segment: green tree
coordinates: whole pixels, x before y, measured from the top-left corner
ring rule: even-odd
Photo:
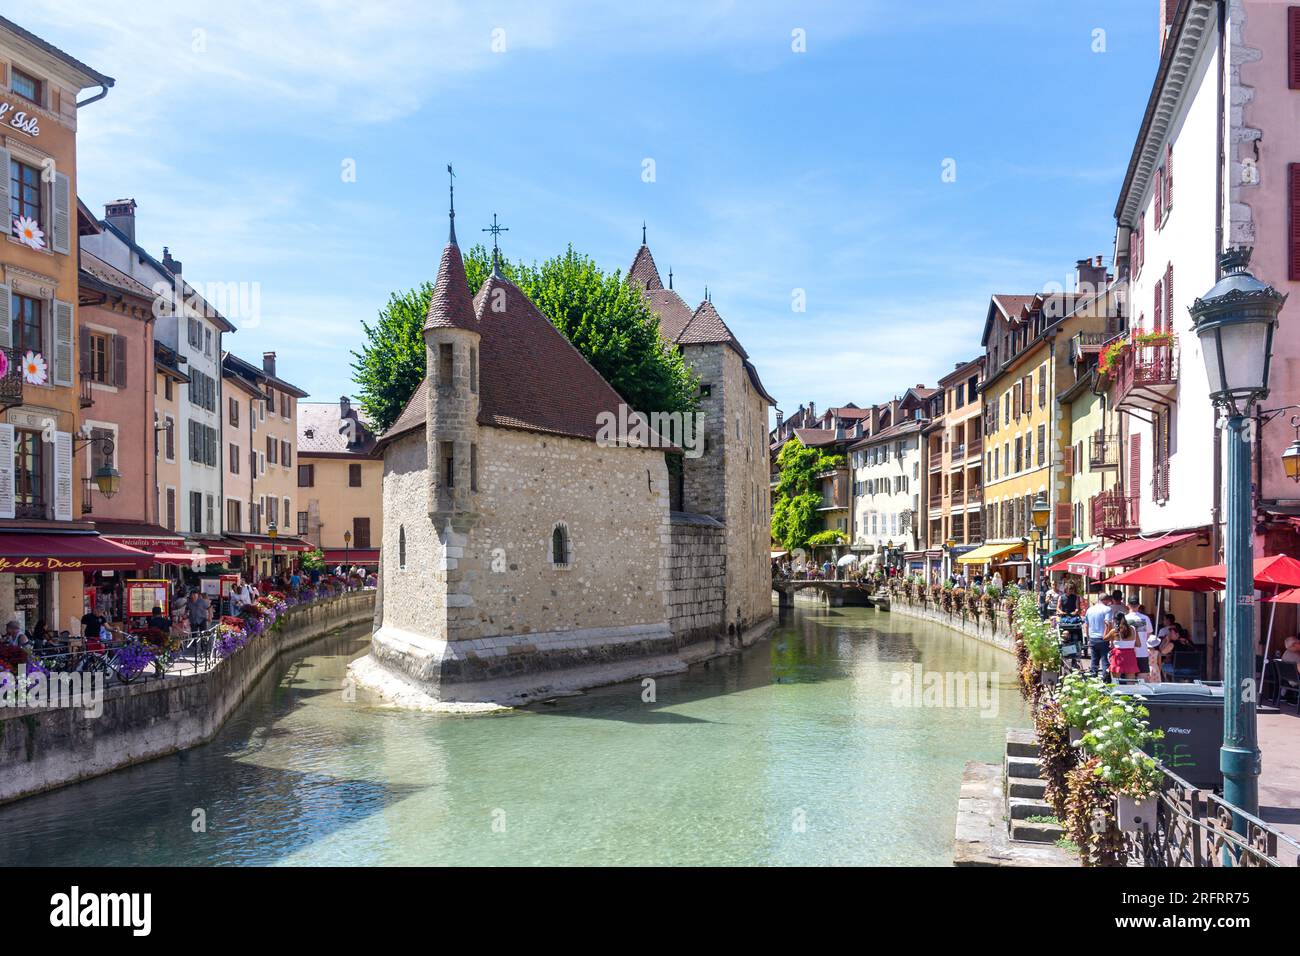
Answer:
[[[816,475],[835,468],[844,462],[842,456],[828,454],[805,445],[794,437],[783,446],[777,458],[780,475],[774,492],[775,496],[771,521],[772,537],[785,549],[790,551],[807,546],[810,538],[820,530],[821,519],[816,512],[822,501]]]
[[[698,383],[685,364],[679,349],[661,340],[657,316],[646,306],[638,291],[624,282],[619,272],[605,273],[588,257],[575,252],[571,246],[564,253],[537,264],[501,262],[501,269],[634,409],[641,411],[686,411],[695,408]],[[425,283],[415,289],[393,294],[374,325],[363,323],[365,341],[353,361],[361,406],[380,430],[391,426],[425,375],[423,327],[433,284]],[[477,243],[463,254],[469,287],[477,291],[492,271],[488,249]]]

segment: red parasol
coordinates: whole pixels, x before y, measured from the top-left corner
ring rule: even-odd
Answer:
[[[1277,590],[1283,588],[1300,588],[1300,561],[1285,555],[1275,555],[1268,557],[1254,559],[1253,571],[1254,577],[1253,588],[1260,590]],[[1173,573],[1170,579],[1178,586],[1198,580],[1219,582],[1220,586],[1226,581],[1226,566],[1221,564]]]
[[[1107,580],[1104,584],[1124,585],[1138,587],[1161,588],[1195,591],[1210,591],[1219,590],[1223,585],[1208,578],[1191,578],[1186,576],[1192,573],[1173,563],[1165,560],[1159,560],[1149,564],[1115,576]]]

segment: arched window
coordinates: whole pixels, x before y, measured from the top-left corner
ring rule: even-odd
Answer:
[[[406,540],[404,526],[399,526],[398,556],[399,562],[399,570],[405,570],[407,561]]]
[[[566,525],[562,522],[557,522],[552,531],[550,562],[555,568],[568,568],[571,562],[571,551],[569,533]]]

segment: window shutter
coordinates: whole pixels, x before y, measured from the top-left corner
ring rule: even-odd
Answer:
[[[115,386],[120,388],[127,386],[127,346],[126,337],[119,335],[114,335],[112,339],[113,367],[113,379]]]
[[[78,329],[79,349],[79,371],[84,374],[91,371],[91,349],[90,332],[88,328],[83,326]]]
[[[0,347],[7,348],[12,348],[12,302],[10,286],[6,284],[0,284]],[[0,154],[7,151],[0,150]],[[7,183],[7,176],[3,177]]]
[[[70,181],[66,174],[55,172],[52,193],[51,247],[55,253],[69,254],[71,250],[71,211],[72,207]],[[5,176],[8,177],[8,164],[5,163]]]
[[[1300,89],[1300,6],[1292,6],[1288,7],[1288,20],[1287,24],[1288,40],[1288,75],[1290,89]]]
[[[14,428],[11,424],[0,424],[0,518],[7,518],[11,519],[15,517]]]
[[[1129,486],[1127,490],[1127,494],[1132,502],[1132,519],[1137,523],[1139,512],[1141,481],[1141,436],[1139,432],[1130,436]]]
[[[10,194],[11,182],[10,174],[11,164],[11,152],[6,149],[0,149],[0,172],[4,173],[0,177],[0,197],[3,201],[3,209],[7,217],[11,216]],[[5,236],[12,233],[12,221],[11,217],[4,231]]]
[[[1164,328],[1168,330],[1172,330],[1174,326],[1173,274],[1173,266],[1171,262],[1167,267],[1165,278],[1165,323]]]
[[[53,304],[53,336],[52,371],[51,380],[55,386],[68,386],[72,385],[73,367],[73,308],[70,302],[55,300]]]
[[[1164,188],[1165,192],[1164,201],[1166,213],[1172,208],[1172,187],[1173,183],[1172,168],[1172,143],[1168,143],[1166,147],[1166,156],[1164,176]]]
[[[1154,290],[1154,308],[1153,329],[1158,331],[1163,328],[1163,306],[1164,302],[1163,287],[1163,282],[1159,280],[1155,283]]]
[[[1055,538],[1062,541],[1067,541],[1073,538],[1073,510],[1070,502],[1057,502],[1055,508]]]
[[[1288,167],[1288,248],[1289,278],[1293,281],[1300,281],[1300,163],[1290,163]]]
[[[1164,194],[1164,172],[1162,168],[1156,171],[1154,191],[1154,200],[1153,204],[1155,217],[1155,225],[1158,230],[1163,224]]]
[[[59,521],[71,521],[73,504],[73,444],[71,432],[56,431],[54,441],[54,520]]]
[[[1074,447],[1072,446],[1063,451],[1062,468],[1063,476],[1068,477],[1074,475]]]

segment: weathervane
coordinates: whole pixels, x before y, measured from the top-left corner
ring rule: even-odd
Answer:
[[[448,162],[447,167],[447,171],[449,175],[449,189],[450,199],[449,203],[450,231],[450,237],[449,241],[454,244],[456,240],[454,225],[454,178],[455,176],[452,164]]]
[[[498,238],[500,233],[509,231],[508,227],[500,226],[497,220],[497,214],[494,212],[492,226],[481,229],[484,232],[491,233],[493,237],[493,272],[498,274],[499,258],[499,251]]]
[[[646,224],[643,219],[642,232],[642,245],[644,246],[647,244],[646,239]]]

